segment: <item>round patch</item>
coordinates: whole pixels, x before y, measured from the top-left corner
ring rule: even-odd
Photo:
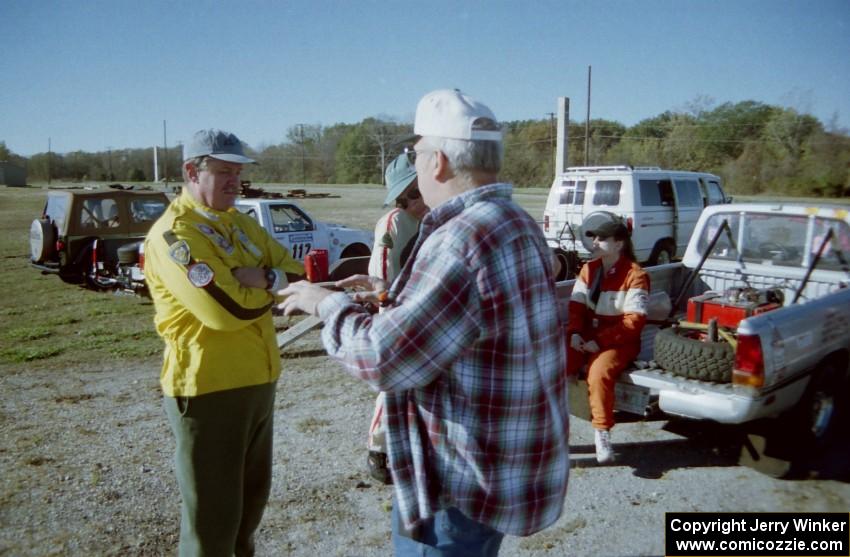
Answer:
[[[197,263],[189,267],[188,272],[188,278],[193,285],[199,288],[205,287],[213,281],[214,277],[214,272],[206,263]]]

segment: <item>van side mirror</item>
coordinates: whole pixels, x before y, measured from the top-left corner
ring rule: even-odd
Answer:
[[[728,204],[730,204],[734,202],[734,200],[733,196],[727,196],[725,203]]]

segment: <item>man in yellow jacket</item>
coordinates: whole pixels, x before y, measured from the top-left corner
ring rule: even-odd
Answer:
[[[255,162],[244,155],[241,143],[235,135],[218,130],[202,130],[184,149],[184,189],[150,230],[145,242],[145,277],[156,310],[155,325],[165,344],[164,361],[160,377],[165,409],[176,439],[176,473],[182,498],[179,554],[183,556],[206,555],[253,555],[253,534],[260,522],[270,492],[275,388],[281,366],[271,311],[274,300],[272,293],[288,284],[287,275],[303,275],[303,267],[252,218],[239,212],[232,206],[240,192],[240,172],[243,165]]]

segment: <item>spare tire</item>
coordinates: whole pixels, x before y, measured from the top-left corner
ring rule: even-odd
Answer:
[[[142,242],[140,240],[132,243],[126,244],[118,248],[117,251],[118,260],[120,264],[131,265],[137,263],[139,258],[138,255],[139,247]]]
[[[676,327],[659,330],[654,340],[654,358],[657,364],[663,369],[674,374],[689,378],[712,382],[725,383],[731,382],[734,359],[734,350],[730,344],[722,340],[716,342],[704,341],[699,338],[702,333],[696,330]]]
[[[55,253],[55,246],[56,238],[55,229],[52,223],[49,219],[43,218],[34,220],[31,225],[30,236],[31,260],[36,263],[41,263],[53,257]]]

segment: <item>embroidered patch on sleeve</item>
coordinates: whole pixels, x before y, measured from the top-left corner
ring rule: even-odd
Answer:
[[[185,240],[180,240],[169,247],[169,255],[172,260],[181,265],[188,265],[191,259],[190,248]]]
[[[199,288],[203,288],[212,282],[214,278],[214,272],[206,263],[197,263],[188,268],[188,277],[190,282],[195,286]]]
[[[387,248],[392,249],[394,245],[393,240],[391,235],[387,232],[382,236],[380,245]]]
[[[208,225],[207,224],[199,223],[198,225],[197,223],[197,228],[207,235],[212,236],[216,235],[216,233],[214,229]]]

